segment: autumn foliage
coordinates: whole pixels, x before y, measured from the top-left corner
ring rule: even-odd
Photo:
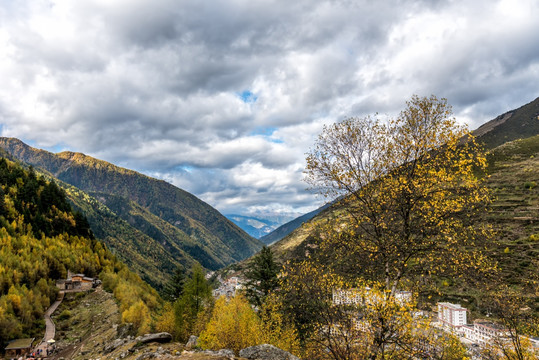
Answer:
[[[65,278],[68,270],[85,274],[92,277],[99,276],[103,281],[105,288],[114,292],[124,314],[124,321],[132,322],[137,319],[136,326],[141,325],[139,329],[149,329],[150,318],[142,310],[142,315],[132,315],[145,307],[150,311],[154,311],[161,301],[157,293],[137,276],[129,271],[126,266],[117,260],[106,247],[94,238],[86,220],[81,214],[73,211],[61,189],[51,182],[36,174],[33,169],[27,170],[15,163],[0,157],[0,344],[17,337],[42,336],[44,329],[43,314],[57,296],[56,280]]]

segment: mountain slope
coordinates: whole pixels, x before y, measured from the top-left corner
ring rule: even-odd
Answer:
[[[162,246],[154,239],[140,230],[136,229],[101,202],[76,187],[58,181],[59,185],[66,191],[66,195],[76,209],[85,214],[96,237],[105,243],[107,247],[143,279],[159,290],[171,274],[180,265],[190,269],[196,261],[182,250],[172,251]]]
[[[524,139],[539,134],[539,98],[536,98],[535,100],[517,109],[509,111],[484,124],[473,132],[476,137],[486,145],[487,149],[492,149],[507,142],[519,139]]]
[[[16,139],[10,138],[0,138],[0,146],[17,159],[49,173],[56,178],[81,190],[96,199],[132,229],[125,237],[116,236],[108,241],[125,241],[110,246],[116,249],[118,254],[122,254],[124,246],[137,243],[131,236],[138,238],[138,243],[142,248],[135,249],[143,258],[147,251],[153,251],[155,256],[153,263],[162,272],[170,274],[170,270],[174,263],[185,263],[195,259],[208,269],[216,269],[249,256],[256,252],[262,244],[248,235],[209,205],[190,194],[164,181],[154,179],[131,170],[125,169],[80,153],[64,152],[56,154],[33,148]],[[108,223],[96,215],[88,215],[93,230],[97,222]],[[99,236],[104,237],[108,235],[103,227],[94,231]],[[171,255],[162,259],[157,255],[166,251]],[[78,202],[82,210],[91,206]],[[145,272],[153,271],[146,266]]]
[[[260,238],[260,241],[267,245],[270,245],[282,239],[299,227],[305,222],[311,219],[330,206],[330,203],[323,206],[286,223],[282,225],[268,234]]]

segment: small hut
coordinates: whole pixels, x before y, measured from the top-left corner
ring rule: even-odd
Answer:
[[[89,277],[87,277],[83,274],[73,274],[68,270],[68,279],[57,280],[56,285],[61,290],[66,290],[79,291],[90,290],[98,284],[96,279]]]
[[[32,348],[32,344],[36,338],[27,338],[23,339],[18,339],[10,341],[5,349],[6,354],[6,358],[14,358],[27,355],[29,354]]]

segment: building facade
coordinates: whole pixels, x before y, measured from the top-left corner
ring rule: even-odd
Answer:
[[[448,328],[458,333],[462,332],[461,328],[467,324],[467,309],[463,307],[459,304],[455,304],[447,302],[438,303],[438,320],[440,324],[444,327]]]

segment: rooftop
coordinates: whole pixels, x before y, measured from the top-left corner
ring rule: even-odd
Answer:
[[[11,341],[5,349],[6,350],[26,349],[31,347],[33,342],[36,338],[26,338],[24,339],[18,339]]]
[[[438,305],[442,305],[443,306],[452,308],[457,309],[465,310],[467,309],[463,307],[459,304],[455,304],[447,302],[439,302]]]

